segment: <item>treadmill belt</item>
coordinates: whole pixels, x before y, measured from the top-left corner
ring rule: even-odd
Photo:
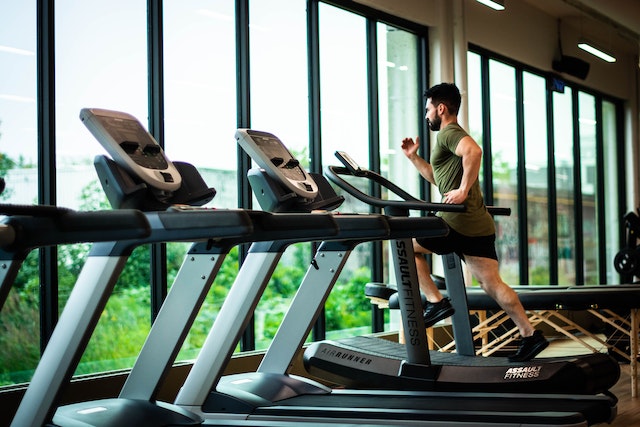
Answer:
[[[362,336],[357,336],[338,340],[341,347],[358,351],[363,351],[369,354],[397,360],[406,360],[407,355],[405,346],[396,342],[374,337]],[[514,362],[509,362],[508,357],[496,357],[466,356],[452,353],[430,350],[431,363],[435,365],[448,365],[471,366],[483,367],[498,366],[515,366]],[[554,358],[534,359],[528,362],[518,362],[516,366],[530,366],[539,365],[541,361],[546,362],[571,360],[571,357],[556,357]]]
[[[336,390],[329,395],[303,395],[274,402],[274,406],[262,406],[257,408],[253,415],[291,415],[291,411],[295,411],[296,415],[314,417],[329,411],[344,412],[344,417],[349,417],[348,413],[354,413],[353,417],[364,418],[415,419],[451,421],[522,422],[534,419],[542,425],[564,425],[577,424],[587,419],[589,425],[611,421],[615,417],[616,411],[615,399],[605,396],[555,395],[530,395],[506,394],[493,396],[481,393],[403,393],[367,391],[363,392]]]

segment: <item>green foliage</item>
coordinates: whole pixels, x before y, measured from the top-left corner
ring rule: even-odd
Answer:
[[[93,210],[109,210],[111,207],[106,196],[102,190],[102,188],[98,180],[93,180],[84,187],[82,188],[80,196],[80,209],[88,211]]]
[[[139,352],[150,329],[149,305],[150,295],[149,285],[147,286],[116,288],[114,294],[109,300],[100,318],[98,325],[82,358],[76,374],[84,374],[131,367],[136,356]]]
[[[371,272],[368,266],[363,266],[354,271],[347,281],[340,281],[336,284],[332,293],[328,299],[326,305],[326,327],[328,331],[348,329],[370,324],[371,318],[371,308],[369,299],[365,297],[364,290],[366,283],[371,282]]]
[[[5,154],[0,152],[0,177],[4,178],[7,174],[8,171],[12,169],[16,166],[16,162]],[[11,189],[7,188],[0,194],[0,200],[4,200],[8,199],[11,194]]]
[[[16,162],[7,156],[6,154],[0,153],[0,174],[4,176],[8,171],[12,169],[16,166]]]
[[[186,360],[196,357],[205,340],[207,335],[210,330],[224,300],[235,279],[238,269],[238,248],[234,247],[226,257],[213,283],[212,288],[207,296],[178,356],[178,360]],[[185,252],[175,254],[181,261]]]
[[[541,266],[537,266],[539,267],[532,268],[530,274],[531,278],[530,279],[530,285],[549,285],[549,272],[548,268]]]
[[[294,295],[303,279],[306,272],[306,267],[311,260],[311,244],[305,243],[293,245],[287,250],[287,255],[291,257],[290,262],[281,262],[275,270],[268,284],[264,294],[255,312],[256,318],[256,349],[266,348],[273,338],[287,310]]]
[[[32,372],[39,359],[39,334],[38,293],[32,294],[25,292],[19,292],[11,291],[2,311],[0,318],[0,347],[2,351],[0,355],[0,386],[5,385],[26,382],[30,380]]]

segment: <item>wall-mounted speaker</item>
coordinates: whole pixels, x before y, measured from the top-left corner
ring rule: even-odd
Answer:
[[[589,63],[579,58],[570,56],[562,55],[559,60],[554,60],[552,63],[552,67],[554,71],[565,73],[581,79],[585,79],[587,77],[590,67]]]

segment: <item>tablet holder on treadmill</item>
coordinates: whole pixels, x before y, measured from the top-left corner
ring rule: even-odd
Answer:
[[[324,176],[320,174],[306,172],[297,159],[293,156],[282,142],[274,134],[248,129],[237,129],[235,136],[237,142],[260,167],[248,170],[247,176],[253,191],[262,209],[271,212],[310,212],[316,210],[333,210],[340,206],[344,200],[343,196],[338,196]]]
[[[117,209],[124,208],[152,211],[164,210],[173,205],[201,206],[212,200],[216,193],[215,189],[208,187],[199,173],[193,165],[183,162],[173,162],[167,158],[157,141],[149,134],[138,120],[130,114],[102,109],[86,108],[81,110],[80,119],[113,158],[102,155],[95,156],[94,164],[102,186],[112,207]]]

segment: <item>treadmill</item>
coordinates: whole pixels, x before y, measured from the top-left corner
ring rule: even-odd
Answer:
[[[236,209],[207,209],[198,207],[214,198],[215,190],[207,187],[191,165],[170,162],[157,143],[135,118],[124,113],[94,109],[83,109],[80,116],[89,129],[117,161],[101,156],[96,157],[95,165],[108,198],[114,207],[151,208],[140,221],[124,226],[120,232],[118,223],[100,225],[111,235],[108,241],[94,244],[11,424],[16,427],[34,426],[120,426],[124,425],[149,426],[189,426],[201,424],[201,418],[177,406],[155,400],[128,396],[67,405],[56,409],[63,388],[69,382],[128,257],[135,247],[150,243],[174,241],[194,242],[184,260],[170,293],[172,304],[162,306],[163,311],[169,309],[174,317],[159,316],[152,327],[158,328],[161,322],[192,322],[197,312],[190,312],[186,306],[180,306],[180,290],[186,286],[198,289],[196,305],[201,303],[228,251],[236,244],[267,239],[286,233],[293,237],[301,235],[301,240],[334,234],[337,226],[331,215],[272,214],[267,212]],[[145,233],[136,236],[126,231],[143,221]],[[128,210],[117,210],[110,214],[115,218],[124,217]],[[160,371],[157,375],[164,376],[167,371]],[[179,347],[170,350],[177,353]]]
[[[437,425],[441,426],[480,425],[488,426],[591,425],[612,420],[616,413],[616,399],[612,396],[597,395],[454,392],[404,390],[367,390],[335,389],[311,379],[288,373],[293,358],[300,349],[353,246],[370,239],[345,237],[338,245],[326,241],[321,244],[275,337],[256,372],[223,376],[223,370],[239,337],[239,328],[251,314],[252,303],[262,291],[262,287],[241,293],[242,298],[236,298],[235,287],[243,284],[235,283],[202,349],[174,403],[202,417],[205,425],[219,425],[234,422],[238,425],[287,422],[351,425]],[[317,187],[331,193],[332,188],[322,175],[302,174],[300,165],[277,137],[270,133],[240,128],[236,133],[236,140],[261,168],[249,171],[249,178],[254,192],[263,206],[279,208],[284,204],[293,209],[299,209],[295,201],[299,194]],[[425,348],[424,352],[413,352],[411,357],[423,357],[426,353],[426,336],[417,281],[413,280],[415,269],[411,239],[437,224],[447,230],[445,223],[435,216],[417,217],[386,216],[390,227],[388,238],[397,249],[398,258],[405,258],[397,264],[396,275],[402,279],[405,311],[415,313],[403,319],[408,330],[416,331],[415,340]],[[418,376],[424,372],[419,361],[408,360],[400,367],[404,375]],[[353,364],[369,365],[372,361],[370,357],[356,358],[345,352],[332,355]],[[252,270],[269,271],[268,265],[249,265]],[[457,209],[461,206],[434,204],[433,208]]]
[[[103,211],[81,212],[62,207],[43,205],[0,204],[0,217],[4,216],[0,222],[0,310],[1,310],[22,264],[29,253],[36,248],[74,243],[110,241],[114,239],[122,239],[145,238],[151,231],[147,220],[141,211],[130,209],[115,211]]]
[[[340,340],[315,342],[305,350],[304,361],[307,371],[312,375],[354,388],[384,388],[416,390],[504,392],[593,394],[606,393],[619,380],[620,370],[618,363],[610,355],[599,353],[559,358],[537,358],[528,362],[520,363],[509,362],[506,357],[476,357],[469,321],[466,295],[459,258],[454,253],[443,257],[447,291],[456,309],[453,322],[457,353],[417,350],[410,339],[404,345],[384,340],[366,337],[356,337]],[[336,152],[337,157],[344,163],[345,167],[329,166],[325,173],[330,180],[348,193],[370,205],[394,212],[414,210],[426,211],[421,201],[411,196],[377,173],[361,168],[345,152]],[[372,181],[399,196],[401,200],[385,200],[364,193],[352,184],[354,179]],[[413,364],[411,372],[403,372],[407,360],[415,350],[425,353],[425,363]],[[370,363],[366,365],[350,362],[359,359],[369,359]],[[349,357],[336,358],[334,354],[348,354]],[[406,316],[406,311],[400,306],[402,317]],[[353,179],[349,181],[342,176],[348,176]]]
[[[240,211],[251,218],[252,232],[247,236],[223,238],[214,236],[190,251],[153,325],[149,335],[118,398],[76,403],[57,408],[52,423],[57,426],[118,426],[131,423],[137,426],[199,425],[199,417],[186,410],[182,415],[171,405],[155,402],[157,391],[171,366],[217,270],[212,255],[227,249],[231,244],[250,239],[254,242],[232,289],[226,299],[243,300],[248,307],[244,312],[252,312],[258,300],[248,301],[249,295],[262,293],[252,289],[264,287],[284,249],[293,242],[323,239],[357,239],[386,238],[390,230],[383,215],[344,215],[337,217],[323,213],[307,214]],[[96,158],[96,167],[113,206],[135,206],[141,208],[162,204],[155,193],[167,196],[157,188],[144,189],[148,182],[140,188],[138,182],[150,174],[135,174],[138,167],[129,165],[121,159],[126,155],[133,158],[138,150],[152,152],[157,149],[131,149],[133,138],[128,136],[124,144],[123,130],[140,129],[141,125],[124,113],[100,110],[82,112],[88,118],[97,123],[93,133],[101,142],[109,147],[115,161],[102,157]],[[344,199],[334,194],[330,197],[304,199],[305,212],[339,205]],[[198,218],[190,215],[215,216],[216,211],[204,211],[195,207],[171,205],[170,209],[182,213],[184,222]],[[441,221],[433,219],[427,222],[432,226],[425,234],[442,235],[448,231]],[[200,194],[197,185],[183,181],[183,185],[189,188],[189,194]],[[235,306],[226,304],[213,326],[220,325],[224,310],[233,310]],[[273,422],[259,422],[259,425],[287,425],[287,420],[280,419]],[[116,142],[134,154],[120,152],[112,147]],[[240,333],[247,324],[230,325]],[[314,195],[315,188],[304,187],[304,191]],[[341,237],[335,237],[337,224],[340,228]],[[306,425],[323,426],[323,423],[313,422]],[[233,419],[223,425],[235,425]],[[250,266],[267,266],[266,270]],[[256,425],[246,421],[242,425]]]

